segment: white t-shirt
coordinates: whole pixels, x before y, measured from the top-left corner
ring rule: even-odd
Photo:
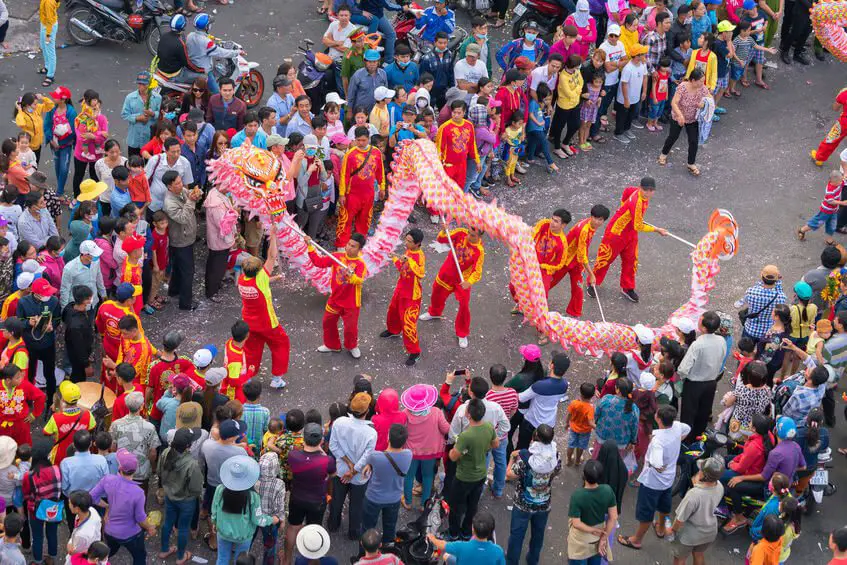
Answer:
[[[461,59],[455,64],[454,71],[454,77],[457,83],[461,80],[476,84],[482,77],[488,77],[488,72],[485,64],[482,60],[477,59],[476,63],[472,66],[468,63],[467,59]]]
[[[630,104],[637,104],[640,100],[643,84],[647,71],[646,64],[635,65],[631,61],[621,70],[621,84],[618,89],[616,100],[621,104],[625,103],[623,96],[623,82],[628,84],[628,100]]]
[[[341,30],[339,26],[339,21],[335,20],[330,23],[324,36],[330,35],[332,40],[338,42],[343,42],[344,47],[350,48],[352,44],[349,37],[357,27],[351,23]],[[336,61],[339,61],[344,53],[334,48],[329,48],[328,54]]]
[[[90,515],[87,520],[75,528],[71,535],[70,540],[73,545],[75,553],[84,553],[95,541],[101,541],[101,518],[93,505],[90,510]],[[67,555],[65,565],[70,565],[71,561],[70,555]]]
[[[619,40],[615,46],[611,45],[608,40],[602,43],[600,47],[606,54],[606,61],[617,64],[620,60],[626,56],[625,48]],[[615,85],[619,80],[620,70],[616,69],[614,71],[606,73],[605,84],[607,86]]]
[[[538,85],[544,82],[550,87],[551,92],[556,92],[558,73],[550,74],[547,65],[539,66],[531,72],[530,79],[530,88],[533,92],[537,90]]]

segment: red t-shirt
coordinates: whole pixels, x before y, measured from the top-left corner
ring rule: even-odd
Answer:
[[[668,87],[669,73],[664,73],[660,71],[656,71],[656,80],[653,81],[653,99],[657,102],[661,102],[667,100],[668,96]]]
[[[112,422],[113,422],[129,414],[128,410],[125,403],[127,395],[131,392],[139,392],[144,393],[144,387],[138,384],[134,384],[134,389],[128,392],[122,392],[117,396],[113,405],[112,418]],[[142,409],[142,416],[145,411]]]
[[[151,366],[149,374],[148,386],[153,389],[153,398],[152,402],[153,406],[150,415],[150,419],[155,420],[161,420],[163,414],[155,405],[170,385],[168,378],[178,373],[183,373],[187,375],[195,371],[193,364],[188,358],[178,357],[171,361],[159,360],[155,361]]]
[[[155,229],[152,230],[153,243],[151,251],[156,253],[157,266],[162,271],[166,271],[168,264],[168,251],[169,239],[167,227],[165,233],[161,234]]]

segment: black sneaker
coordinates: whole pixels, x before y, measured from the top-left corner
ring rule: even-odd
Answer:
[[[410,214],[410,215],[407,220],[408,223],[412,224],[416,224],[417,222],[417,220],[414,214]]]
[[[588,296],[592,298],[596,298],[596,295],[595,288],[593,285],[586,288],[586,294],[588,294]]]
[[[390,332],[390,331],[386,329],[379,334],[379,337],[384,338],[398,337],[401,334],[394,334]]]
[[[629,300],[635,303],[639,303],[639,297],[637,293],[633,290],[627,290],[621,289],[622,294]]]
[[[419,360],[421,356],[421,354],[416,354],[412,353],[414,354],[410,354],[405,362],[406,366],[410,367],[415,365],[417,360]]]
[[[475,199],[479,200],[483,200],[483,196],[482,195],[479,191],[472,189],[470,189],[469,192]]]
[[[793,60],[805,66],[812,64],[810,60],[806,54],[802,52],[795,52]]]
[[[782,51],[780,57],[783,63],[787,65],[791,65],[792,63],[789,50],[784,50],[786,51]]]

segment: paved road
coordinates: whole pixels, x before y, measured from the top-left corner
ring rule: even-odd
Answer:
[[[685,172],[684,147],[673,152],[667,169],[654,164],[663,136],[640,130],[638,141],[625,147],[614,141],[594,152],[560,163],[563,172],[553,177],[534,167],[520,189],[497,189],[498,203],[532,222],[561,206],[581,217],[597,202],[615,207],[623,187],[649,173],[657,178],[658,190],[647,219],[694,242],[704,234],[709,213],[718,206],[731,210],[741,226],[740,254],[724,264],[712,299],[715,306],[728,312],[765,263],[779,264],[789,285],[816,263],[823,239],[815,233],[803,244],[792,238],[797,225],[816,210],[828,173],[811,165],[806,153],[822,137],[833,118],[829,103],[842,84],[843,67],[832,62],[807,68],[783,68],[769,73],[773,90],[746,89],[741,100],[725,102],[730,112],[713,130],[713,136],[698,157],[704,175],[695,180]],[[534,341],[535,331],[509,315],[507,248],[487,240],[485,272],[472,297],[473,327],[469,349],[458,350],[449,320],[420,324],[424,356],[414,369],[404,368],[400,341],[378,339],[394,279],[386,273],[365,284],[361,322],[362,359],[355,363],[347,354],[320,355],[313,351],[320,343],[320,318],[325,300],[292,271],[274,289],[277,311],[293,342],[289,386],[282,394],[267,391],[263,402],[277,412],[293,407],[326,409],[330,402],[348,397],[353,375],[364,371],[374,376],[376,390],[390,385],[400,389],[414,382],[439,383],[447,369],[468,366],[473,374],[484,374],[489,363],[502,362],[515,371],[520,365],[517,345]],[[277,65],[295,52],[297,43],[305,38],[318,39],[326,25],[311,0],[283,2],[237,0],[233,6],[218,6],[214,33],[243,42],[251,59],[259,62],[268,84]],[[689,296],[690,268],[687,248],[673,240],[647,234],[641,241],[638,289],[643,301],[635,306],[617,292],[615,267],[600,295],[607,318],[633,324],[639,322],[659,325]],[[105,43],[91,48],[70,47],[59,51],[58,83],[68,85],[76,96],[88,87],[99,90],[112,131],[122,140],[126,129],[118,117],[122,100],[132,88],[135,74],[149,65],[149,57],[141,45],[117,46]],[[187,334],[185,350],[211,342],[222,345],[239,310],[234,288],[228,287],[226,304],[204,304],[191,315],[166,310],[144,324],[156,341],[167,328],[182,328]],[[843,491],[826,500],[822,511],[809,517],[795,546],[793,562],[824,563],[827,532],[847,521]],[[565,555],[567,499],[580,480],[576,471],[567,468],[559,478],[545,544],[544,563],[561,562]],[[14,98],[37,87],[36,61],[20,55],[0,61],[0,98],[10,114]],[[709,554],[709,563],[738,563],[748,543],[742,535],[718,541]],[[641,553],[619,548],[617,558],[669,564],[668,545],[649,536]],[[608,362],[578,358],[568,375],[573,384],[598,378]],[[499,538],[504,545],[508,535],[507,503],[483,496],[482,505],[497,516]],[[625,532],[633,529],[634,491],[627,493],[621,523]],[[335,536],[332,554],[344,559],[354,551],[354,544]],[[442,258],[428,250],[427,293]],[[552,293],[551,307],[563,310],[568,297],[564,285]],[[584,312],[587,319],[600,319],[596,303],[588,301]],[[840,464],[833,472],[835,482],[845,484],[847,475]],[[836,446],[845,438],[841,421],[833,439]],[[12,135],[14,126],[6,121],[0,127],[2,135]],[[422,224],[429,239],[436,233],[431,226]],[[111,562],[128,563],[124,552]],[[212,552],[192,548],[206,558]],[[68,40],[62,27],[59,43]]]

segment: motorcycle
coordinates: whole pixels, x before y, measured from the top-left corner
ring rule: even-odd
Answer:
[[[692,482],[693,477],[697,474],[698,470],[697,462],[713,456],[718,456],[725,460],[730,451],[737,451],[738,444],[730,439],[726,434],[712,429],[707,429],[704,434],[699,437],[697,441],[690,444],[682,443],[677,462],[677,470],[672,488],[672,496],[680,495],[680,497],[684,497]]]
[[[234,58],[214,58],[212,62],[212,72],[216,79],[229,78],[235,82],[236,96],[242,99],[249,108],[253,108],[259,105],[263,97],[264,91],[264,77],[257,69],[258,63],[246,60],[243,55],[239,54]],[[180,97],[190,89],[193,80],[186,83],[178,82],[158,70],[155,74],[155,78],[159,85],[161,95],[169,97]],[[223,48],[243,51],[242,45],[232,41],[215,39]]]
[[[417,519],[398,531],[393,546],[388,547],[383,550],[392,553],[398,557],[407,565],[435,565],[440,562],[441,555],[427,538],[427,534],[438,535],[446,525],[449,514],[449,507],[442,497],[434,496],[425,502],[423,511]]]
[[[312,48],[314,41],[305,38],[297,49],[297,54],[302,56],[303,60],[298,65],[297,77],[311,101],[313,109],[320,108],[327,93],[336,90],[335,72],[340,72],[329,55],[321,52],[315,52]]]
[[[550,44],[555,33],[556,27],[562,24],[568,15],[568,11],[555,0],[518,0],[513,10],[512,38],[523,37],[524,28],[528,22],[535,21],[539,27],[539,37]]]
[[[161,34],[161,26],[167,25],[171,14],[166,11],[159,0],[136,0],[132,6],[123,0],[77,0],[68,8],[69,14],[67,25],[67,33],[77,45],[92,46],[102,39],[119,43],[132,42],[145,43],[151,55],[156,55]]]
[[[830,447],[818,453],[816,467],[812,470],[812,474],[807,491],[803,496],[805,503],[805,510],[806,514],[811,514],[815,505],[820,504],[825,496],[830,496],[837,491],[837,486],[829,481],[829,470],[832,466],[832,451]]]

